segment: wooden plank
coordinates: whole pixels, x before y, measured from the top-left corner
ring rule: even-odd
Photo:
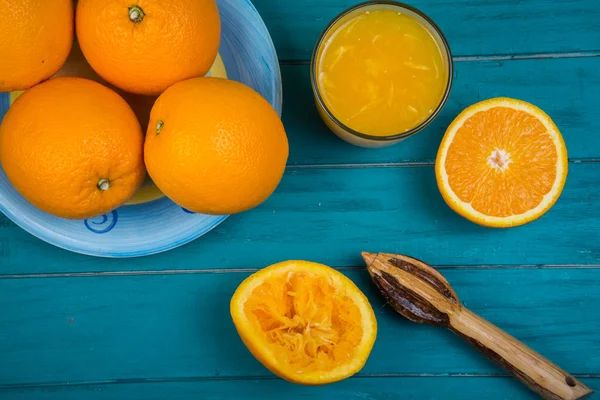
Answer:
[[[37,279],[0,279],[0,355],[0,385],[53,383],[57,384],[126,379],[154,379],[258,377],[272,376],[248,352],[237,335],[229,315],[229,300],[236,287],[248,275],[245,271],[213,274]],[[573,374],[590,374],[600,372],[600,342],[592,332],[600,323],[597,305],[600,301],[600,269],[467,269],[443,271],[467,306],[531,346]],[[415,324],[398,316],[393,309],[385,306],[365,270],[345,272],[369,297],[377,316],[379,328],[377,342],[362,374],[395,374],[502,373],[498,369],[460,339],[444,329]]]
[[[498,54],[565,52],[577,52],[589,50],[600,50],[600,9],[596,0],[530,0],[526,1],[512,0],[500,2],[496,0],[414,0],[409,3],[427,13],[440,27],[447,37],[454,54],[462,56]],[[272,36],[280,58],[284,60],[309,59],[319,35],[333,17],[358,2],[354,0],[299,0],[291,1],[253,0],[254,4],[260,13]]]
[[[572,164],[562,198],[544,217],[522,227],[509,229],[491,229],[478,226],[457,215],[445,204],[438,191],[432,166],[392,168],[292,169],[287,171],[279,188],[268,201],[256,209],[230,218],[209,234],[183,247],[155,256],[125,260],[92,258],[62,251],[31,236],[2,217],[0,221],[0,256],[1,274],[182,269],[257,268],[286,259],[308,259],[339,267],[363,265],[359,255],[360,250],[402,252],[423,259],[434,265],[545,264],[600,264],[600,243],[597,239],[600,222],[600,187],[598,183],[600,164]]]
[[[75,400],[112,400],[117,399],[140,400],[169,400],[192,399],[212,400],[235,399],[262,400],[266,398],[294,400],[307,399],[389,400],[394,399],[434,400],[455,398],[458,392],[461,400],[507,400],[534,400],[538,398],[513,379],[506,377],[388,377],[386,378],[354,378],[332,385],[313,387],[294,385],[281,380],[248,380],[234,381],[222,380],[170,382],[150,382],[102,384],[79,386],[62,386],[56,387],[0,389],[0,397],[15,400],[44,400],[48,399]],[[585,384],[600,391],[600,378],[582,379]]]
[[[414,136],[392,147],[381,149],[363,149],[342,142],[327,129],[318,116],[314,103],[309,74],[309,65],[282,66],[284,88],[283,119],[290,141],[290,165],[419,162],[435,160],[440,141],[448,125],[466,107],[484,99],[501,96],[513,97],[531,102],[543,109],[551,116],[563,133],[571,159],[600,158],[600,141],[597,134],[600,130],[600,115],[597,111],[600,82],[600,57],[584,58],[474,62],[459,62],[455,64],[455,79],[450,98],[442,112],[431,125]]]

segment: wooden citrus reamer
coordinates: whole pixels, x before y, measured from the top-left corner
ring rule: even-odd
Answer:
[[[543,398],[551,400],[574,400],[587,398],[593,391],[556,365],[502,330],[465,308],[448,282],[437,270],[421,261],[402,255],[380,253],[376,254],[363,252],[362,256],[366,263],[372,279],[390,305],[399,313],[410,320],[419,323],[446,327],[467,341],[484,355],[509,372]]]

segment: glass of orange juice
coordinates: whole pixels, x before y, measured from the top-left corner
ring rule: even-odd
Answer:
[[[451,88],[453,73],[452,55],[445,37],[433,21],[420,11],[408,5],[393,1],[369,1],[349,8],[333,19],[323,32],[315,47],[311,62],[311,80],[318,110],[325,123],[334,133],[347,142],[364,147],[380,147],[396,143],[418,132],[426,126],[439,114],[447,99]]]

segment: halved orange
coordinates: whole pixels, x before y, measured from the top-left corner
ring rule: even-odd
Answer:
[[[464,110],[447,129],[438,152],[435,169],[438,186],[444,199],[457,213],[478,224],[494,227],[509,227],[521,225],[539,218],[553,206],[562,192],[568,171],[568,157],[564,141],[560,132],[549,116],[536,106],[523,101],[507,98],[494,98],[473,105]]]
[[[357,373],[366,362],[376,338],[377,326],[374,313],[366,297],[352,281],[341,273],[325,265],[304,261],[286,261],[263,269],[248,277],[237,289],[231,300],[230,307],[232,319],[241,338],[252,354],[273,373],[291,382],[308,385],[319,385],[338,381]]]

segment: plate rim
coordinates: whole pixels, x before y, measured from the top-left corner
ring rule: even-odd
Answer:
[[[23,218],[18,216],[15,207],[11,207],[14,203],[0,202],[0,211],[11,221],[29,234],[49,244],[64,250],[83,255],[105,258],[128,258],[148,256],[165,252],[184,245],[193,241],[208,233],[226,220],[230,215],[215,216],[209,225],[186,236],[179,238],[161,246],[145,249],[130,251],[93,250],[86,248],[69,246],[68,241],[62,241],[56,238],[69,238],[63,234],[53,231],[39,223],[27,222],[27,217]],[[270,33],[259,12],[250,0],[240,1],[247,6],[249,11],[255,15],[257,19],[255,24],[266,34],[268,49],[274,57],[273,74],[275,78],[274,90],[271,94],[275,104],[271,104],[281,118],[283,99],[283,88],[280,65],[276,49]],[[0,93],[0,105],[4,100],[10,103],[10,93]],[[224,0],[225,3],[232,0]]]
[[[55,237],[65,237],[65,235],[55,232],[39,224],[34,225],[32,224],[22,223],[23,219],[18,218],[12,210],[0,203],[0,211],[9,219],[18,226],[29,234],[49,244],[64,250],[83,255],[107,258],[130,258],[147,256],[161,253],[179,247],[192,241],[206,234],[211,231],[227,219],[231,215],[216,216],[210,225],[201,230],[196,231],[186,237],[180,238],[165,245],[152,248],[133,251],[92,250],[80,247],[74,247],[70,246],[64,241],[57,241]]]

